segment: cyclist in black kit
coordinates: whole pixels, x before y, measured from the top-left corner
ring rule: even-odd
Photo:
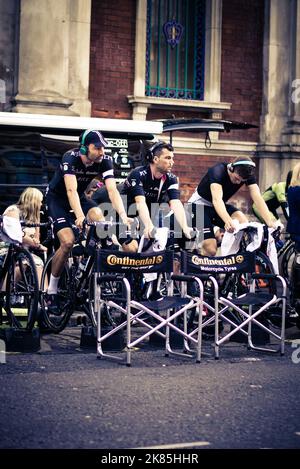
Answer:
[[[249,220],[242,212],[232,205],[226,203],[239,189],[242,185],[246,184],[249,190],[251,198],[256,205],[263,219],[269,227],[273,227],[277,224],[273,219],[264,200],[263,199],[255,177],[255,163],[248,157],[238,157],[231,163],[220,163],[210,168],[206,174],[202,179],[194,193],[190,198],[188,202],[192,206],[193,218],[193,226],[197,226],[198,229],[204,229],[204,240],[202,246],[202,255],[215,256],[217,249],[217,242],[212,228],[216,225],[222,228],[229,232],[233,232],[235,228],[235,220],[241,223],[245,223]],[[203,212],[196,209],[202,205]]]
[[[179,183],[177,177],[171,172],[174,162],[173,146],[163,141],[158,141],[147,152],[146,157],[148,161],[146,165],[133,169],[128,176],[124,183],[119,184],[118,188],[122,196],[126,196],[129,215],[134,215],[133,210],[136,209],[144,228],[144,235],[149,238],[154,228],[153,220],[158,207],[163,201],[167,201],[174,215],[186,238],[190,240],[193,229],[188,226],[185,211],[180,199]],[[138,247],[137,240],[118,238],[124,249],[128,252],[136,252]],[[107,192],[106,188],[101,188],[93,194],[93,200],[100,204],[108,202]]]
[[[114,176],[113,163],[111,157],[104,154],[104,148],[108,145],[102,134],[96,130],[86,130],[80,137],[80,147],[67,152],[62,156],[62,161],[49,184],[47,195],[47,202],[50,216],[54,219],[54,228],[59,240],[60,246],[56,252],[52,262],[52,270],[47,292],[49,306],[54,314],[59,312],[57,289],[59,279],[74,243],[74,234],[71,226],[73,220],[70,215],[70,209],[74,212],[76,226],[81,230],[86,216],[89,221],[98,221],[103,220],[103,215],[96,203],[86,197],[84,192],[91,180],[99,176],[103,178],[108,192],[108,196],[113,206],[118,213],[123,223],[128,224],[131,220],[127,217],[122,200],[116,186]]]

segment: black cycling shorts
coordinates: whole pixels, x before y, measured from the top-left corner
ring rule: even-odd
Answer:
[[[75,221],[75,216],[73,212],[67,199],[62,198],[59,196],[49,191],[46,198],[48,209],[49,214],[54,222],[54,232],[56,233],[64,228],[71,228]],[[83,196],[80,199],[80,203],[83,211],[86,216],[88,212],[92,208],[97,207],[97,204],[93,201]]]
[[[192,226],[200,230],[203,234],[203,240],[215,238],[213,227],[218,225],[220,228],[224,228],[224,223],[217,213],[214,207],[206,206],[202,206],[200,208],[199,204],[192,204]],[[237,208],[229,204],[225,204],[226,209],[230,217],[234,212],[239,211]]]

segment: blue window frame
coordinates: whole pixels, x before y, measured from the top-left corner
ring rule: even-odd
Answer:
[[[203,100],[204,92],[204,65],[205,43],[205,0],[147,0],[147,35],[146,58],[146,87],[145,92],[146,96],[152,96],[169,98]]]

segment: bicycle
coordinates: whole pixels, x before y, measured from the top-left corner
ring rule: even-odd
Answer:
[[[283,245],[278,251],[278,258],[280,273],[285,279],[287,283],[288,287],[291,287],[291,278],[292,266],[294,261],[295,255],[295,242],[290,238],[288,238]]]
[[[248,274],[239,273],[209,274],[216,279],[219,289],[219,295],[223,297],[234,298],[239,296],[248,291],[251,279]],[[207,304],[206,319],[204,325],[203,338],[210,339],[214,337],[215,330],[214,321],[214,286],[208,277],[204,282],[204,297]],[[255,250],[255,273],[274,274],[274,268],[272,263],[266,253],[266,242],[263,241],[259,249]],[[277,287],[276,282],[272,279],[262,281],[256,280],[256,292],[263,293],[277,294]],[[252,239],[254,229],[251,227],[244,228],[237,254],[245,252]],[[229,320],[232,320],[233,323],[238,323],[241,318],[237,317],[237,314],[229,311],[226,314]],[[188,327],[192,329],[195,318],[195,313],[190,316]],[[190,293],[194,296],[197,292],[195,291],[196,285],[192,285]],[[219,328],[221,333],[223,324],[220,321]],[[277,230],[271,235],[277,236]],[[267,234],[267,229],[265,229],[265,238]],[[277,325],[277,315],[275,321]]]
[[[108,239],[117,225],[125,227],[121,222],[98,221],[100,222],[86,222],[81,234],[77,234],[74,246],[69,256],[67,264],[65,265],[58,284],[58,293],[60,309],[60,315],[53,314],[47,307],[46,286],[48,284],[51,272],[51,265],[54,253],[47,260],[44,267],[41,282],[41,304],[42,318],[44,323],[52,332],[59,333],[65,328],[71,316],[75,310],[82,310],[86,316],[85,324],[89,322],[93,327],[96,327],[96,319],[94,311],[94,264],[96,260],[97,249],[112,248],[114,244],[108,245]],[[117,286],[112,282],[108,282],[104,285],[108,296],[116,294]],[[136,228],[136,223],[129,233],[133,236]],[[108,323],[112,321],[110,317],[109,311],[107,311]],[[85,227],[89,228],[89,233],[85,237]]]
[[[7,251],[4,255],[4,260],[2,266],[0,266],[0,326],[6,325],[20,329],[28,330],[32,330],[38,318],[38,307],[39,291],[38,278],[35,264],[32,256],[28,250],[19,242],[12,239],[3,232],[3,220],[5,217],[0,216],[0,237],[8,246]],[[21,221],[20,224],[24,227],[36,227],[41,224],[29,224]]]

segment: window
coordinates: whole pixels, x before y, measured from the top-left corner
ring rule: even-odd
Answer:
[[[205,34],[205,0],[147,0],[147,32],[146,55],[146,87],[145,92],[146,96],[152,96],[170,98],[204,100],[204,68]]]

